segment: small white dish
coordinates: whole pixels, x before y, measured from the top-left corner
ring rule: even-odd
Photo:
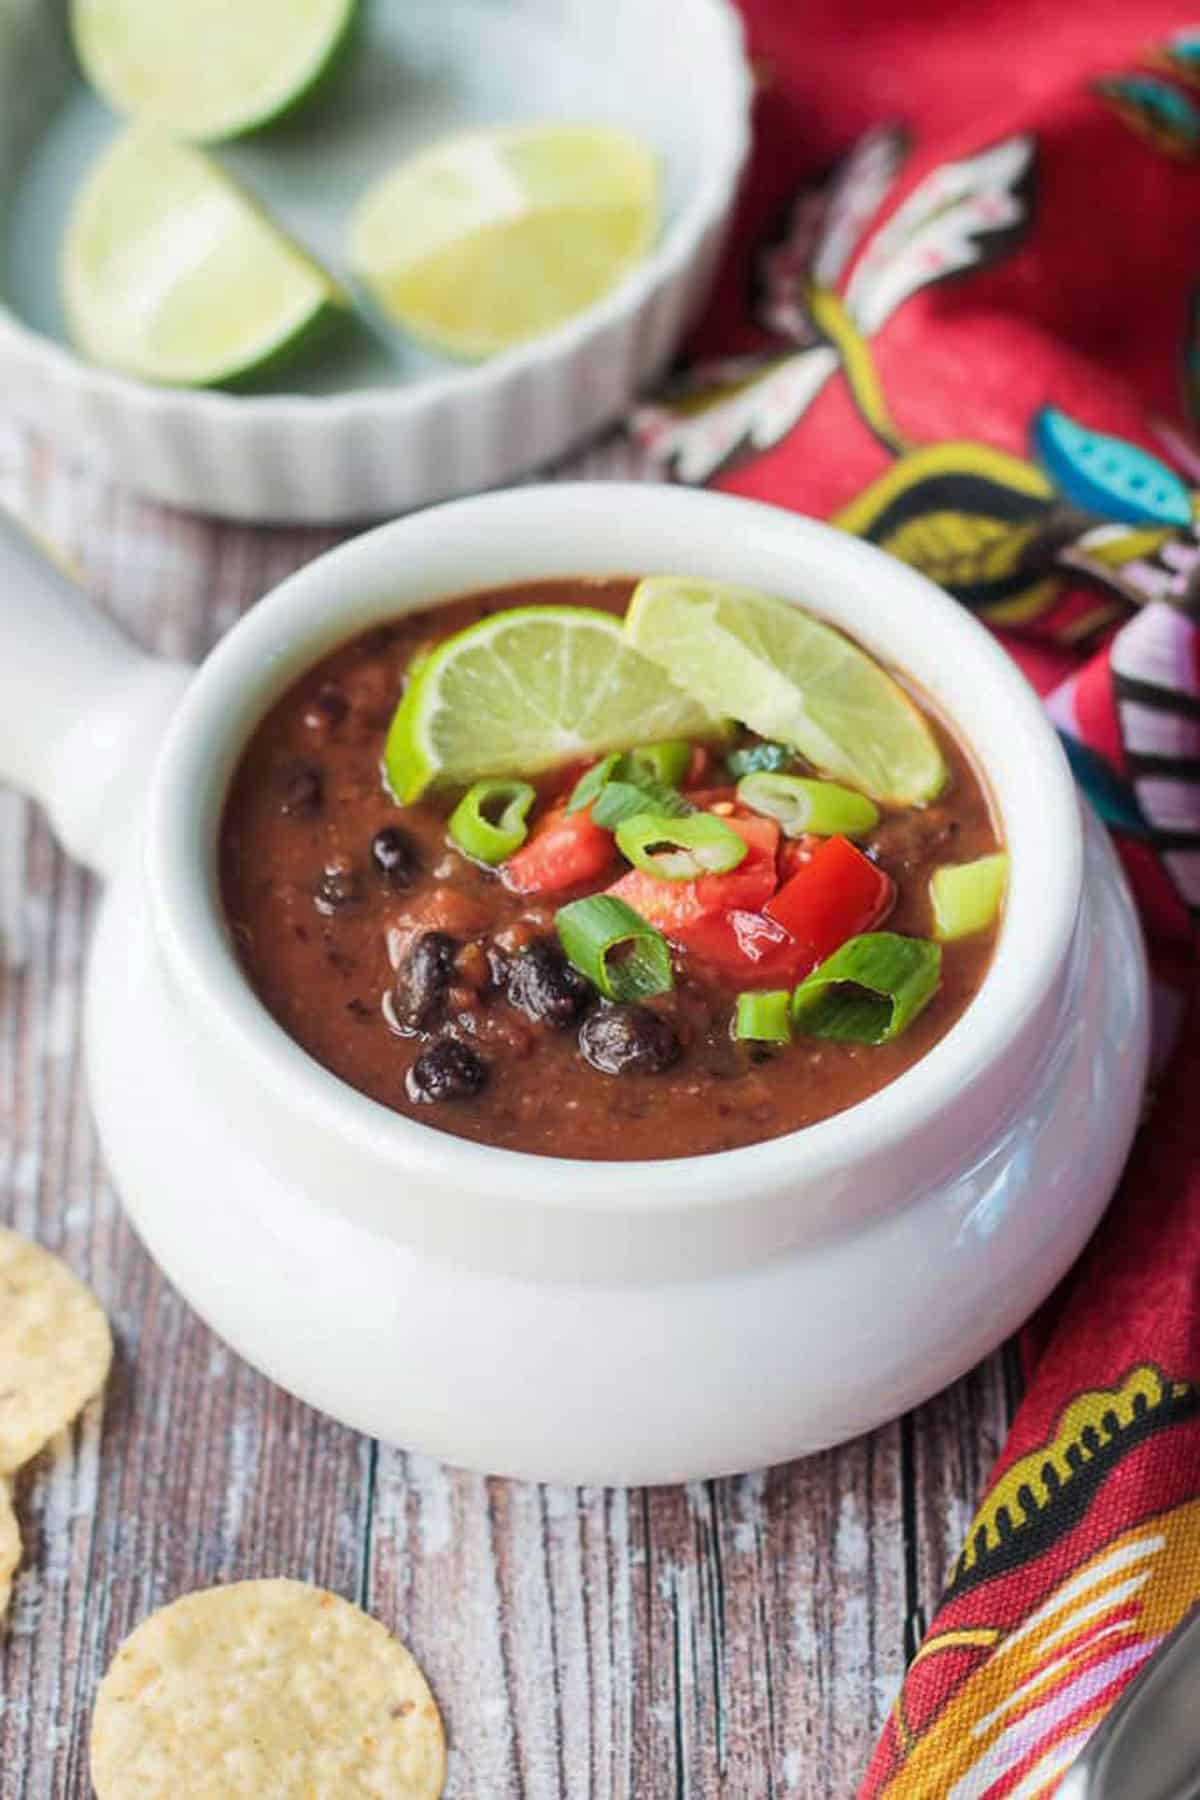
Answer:
[[[626,126],[653,144],[662,159],[665,217],[656,250],[604,300],[546,337],[478,366],[439,361],[390,329],[347,334],[335,355],[280,375],[298,390],[254,394],[157,389],[88,365],[67,344],[58,287],[59,247],[72,193],[117,123],[82,81],[67,39],[65,0],[9,0],[0,10],[0,390],[6,407],[158,500],[236,518],[316,523],[376,517],[508,480],[551,461],[613,419],[665,367],[709,290],[746,156],[751,83],[732,0],[674,0],[670,7],[618,0],[368,0],[349,57],[328,90],[297,118],[214,153],[337,275],[345,280],[344,227],[351,207],[371,181],[415,148],[464,125],[563,116]]]
[[[726,1473],[808,1452],[876,1425],[941,1387],[1003,1340],[1050,1290],[1076,1256],[1112,1193],[1136,1125],[1147,1052],[1147,983],[1138,922],[1106,835],[1084,817],[1060,746],[1035,694],[981,625],[921,576],[846,534],[748,501],[668,487],[602,484],[523,489],[439,507],[346,543],[292,577],[245,616],[197,674],[137,654],[21,541],[0,537],[1,773],[43,798],[67,847],[113,878],[90,963],[86,1058],[100,1136],[126,1206],[153,1255],[204,1317],[252,1362],[308,1401],[372,1434],[488,1471],[565,1482],[656,1482]],[[392,1113],[336,1080],[284,1034],[244,982],[215,892],[215,845],[226,785],[250,731],[281,690],[332,646],[376,622],[474,588],[557,576],[666,570],[748,583],[810,605],[918,679],[974,747],[990,782],[1012,856],[1012,882],[992,969],[965,1015],[920,1063],[869,1100],[805,1131],[739,1150],[672,1162],[579,1163],[482,1147]]]

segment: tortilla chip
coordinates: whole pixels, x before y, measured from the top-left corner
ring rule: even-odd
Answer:
[[[386,1800],[439,1800],[445,1777],[445,1744],[440,1716],[421,1670],[408,1651],[376,1621],[332,1593],[293,1580],[247,1581],[189,1594],[151,1615],[125,1640],[100,1688],[92,1722],[91,1773],[98,1800],[178,1800],[184,1775],[188,1800],[350,1800],[360,1795]]]
[[[57,1257],[10,1231],[0,1228],[0,1476],[9,1474],[33,1458],[51,1437],[68,1425],[103,1385],[111,1363],[112,1343],[108,1322],[93,1296]]]
[[[10,1488],[7,1482],[0,1478],[0,1622],[4,1618],[10,1599],[14,1574],[19,1564],[21,1555],[21,1543],[17,1519],[13,1510]]]

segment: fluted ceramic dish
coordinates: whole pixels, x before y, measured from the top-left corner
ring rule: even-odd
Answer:
[[[1136,1124],[1147,1053],[1147,984],[1137,918],[1106,835],[1083,815],[1059,744],[1034,693],[981,625],[920,575],[845,533],[743,500],[671,487],[599,484],[523,488],[428,510],[349,542],[311,564],[252,609],[197,673],[140,655],[29,550],[0,534],[0,774],[42,796],[66,845],[111,878],[91,962],[85,1034],[90,1090],[103,1144],[124,1203],[150,1250],[202,1315],[247,1358],[297,1394],[364,1431],[487,1471],[569,1482],[654,1482],[728,1473],[817,1449],[888,1419],[951,1380],[1010,1333],[1065,1273],[1111,1195]],[[981,758],[1012,854],[1012,882],[992,967],[963,1017],[918,1064],[862,1103],[805,1130],[740,1149],[679,1160],[607,1163],[528,1155],[459,1139],[384,1108],[320,1068],[270,1018],[243,978],[216,898],[215,845],[226,784],[255,723],[307,665],[371,624],[464,591],[525,580],[648,570],[739,580],[811,605],[920,681]]]
[[[467,124],[554,116],[615,123],[639,132],[662,158],[665,217],[655,251],[606,298],[553,333],[478,366],[436,359],[380,324],[344,341],[326,363],[302,364],[290,377],[301,391],[235,394],[154,388],[87,365],[68,348],[58,293],[58,251],[71,193],[117,124],[81,80],[67,39],[65,0],[0,0],[0,404],[158,500],[236,518],[317,523],[374,517],[504,482],[549,462],[617,416],[666,365],[710,288],[747,148],[750,87],[738,17],[725,0],[364,0],[363,20],[347,61],[328,91],[294,120],[218,152],[223,162],[344,280],[343,230],[349,207],[371,180],[417,146]]]

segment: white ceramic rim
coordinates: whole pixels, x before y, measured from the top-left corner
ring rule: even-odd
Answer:
[[[69,380],[85,399],[120,405],[141,420],[184,410],[209,423],[296,427],[298,421],[355,422],[381,414],[397,425],[453,395],[457,403],[482,405],[490,394],[527,370],[566,366],[586,343],[626,317],[634,316],[681,275],[705,238],[730,213],[749,147],[752,80],[746,60],[744,26],[732,0],[673,0],[677,6],[690,5],[709,13],[724,43],[732,105],[712,111],[706,174],[656,250],[609,294],[552,332],[489,360],[417,382],[360,389],[341,394],[241,394],[222,391],[155,386],[85,362],[68,348],[23,323],[0,298],[0,348],[17,350],[41,379],[57,384]]]
[[[185,695],[154,772],[147,816],[145,863],[154,932],[180,996],[230,1059],[290,1111],[402,1173],[419,1169],[447,1183],[568,1211],[581,1205],[615,1212],[715,1206],[741,1193],[795,1179],[818,1180],[935,1122],[938,1113],[996,1066],[1062,976],[1083,890],[1081,812],[1067,761],[1042,704],[1012,660],[968,611],[925,578],[873,547],[830,526],[756,502],[696,489],[633,483],[581,483],[526,487],[444,503],[356,537],[317,558],[258,603],[214,650]],[[386,593],[387,573],[410,552],[406,540],[449,533],[485,563],[490,529],[542,533],[555,508],[583,517],[612,574],[637,574],[637,551],[622,553],[620,518],[651,507],[682,534],[720,520],[726,542],[754,532],[777,538],[779,553],[802,544],[861,585],[908,608],[913,632],[929,633],[966,687],[991,689],[1021,762],[1026,866],[1015,862],[1001,932],[984,985],[954,1027],[914,1066],[872,1096],[823,1122],[743,1148],[675,1159],[615,1162],[551,1157],[478,1143],[423,1125],[361,1094],[313,1060],[266,1011],[241,972],[222,916],[214,878],[216,837],[228,779],[251,730],[278,694],[327,650],[387,612],[358,596]],[[545,557],[546,575],[587,572],[551,546]],[[486,578],[428,593],[428,604],[489,585]],[[207,794],[204,817],[176,799]],[[1002,822],[1011,841],[1018,811],[1010,804]],[[364,608],[359,620],[345,616],[356,602]]]

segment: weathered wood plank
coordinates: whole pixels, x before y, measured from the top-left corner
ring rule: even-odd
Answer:
[[[22,1477],[16,1498],[28,1549],[8,1632],[0,1635],[0,1800],[85,1800],[87,1722],[96,1683],[122,1634],[150,1608],[196,1584],[278,1572],[314,1579],[360,1600],[414,1646],[443,1704],[452,1745],[449,1800],[849,1800],[902,1672],[905,1648],[932,1607],[1008,1414],[1004,1370],[996,1360],[906,1421],[834,1452],[767,1473],[652,1492],[575,1491],[489,1481],[367,1442],[283,1396],[218,1343],[149,1264],[106,1185],[88,1120],[79,1061],[79,978],[97,897],[92,882],[58,856],[43,822],[11,794],[0,798],[0,1218],[57,1249],[94,1285],[112,1316],[121,1348],[109,1396]],[[81,565],[93,591],[143,644],[198,657],[257,595],[332,541],[332,533],[253,530],[172,514],[110,487],[0,425],[0,496],[36,519]],[[598,479],[636,471],[636,458],[610,443],[589,450],[581,471]]]
[[[192,1586],[259,1573],[292,1573],[353,1593],[361,1586],[372,1447],[275,1390],[222,1347],[159,1277],[126,1225],[104,1180],[86,1110],[79,1056],[79,1007],[84,953],[96,902],[94,883],[59,856],[42,821],[10,795],[0,816],[2,990],[0,994],[0,1218],[59,1251],[94,1286],[113,1321],[120,1351],[103,1412],[97,1406],[20,1478],[16,1499],[27,1550],[8,1632],[0,1640],[0,1794],[31,1800],[87,1795],[86,1728],[96,1683],[121,1636],[149,1609]],[[232,538],[204,524],[158,513],[6,436],[0,438],[0,494],[40,523],[83,568],[91,585],[143,642],[177,654],[197,651],[276,575],[282,544],[254,532]],[[307,544],[290,539],[293,562],[309,554]]]
[[[918,1599],[922,1612],[914,1633],[918,1639],[932,1614],[964,1540],[989,1471],[1001,1447],[1016,1396],[1015,1357],[995,1356],[912,1415],[912,1492],[915,1500],[916,1552],[918,1567]]]

